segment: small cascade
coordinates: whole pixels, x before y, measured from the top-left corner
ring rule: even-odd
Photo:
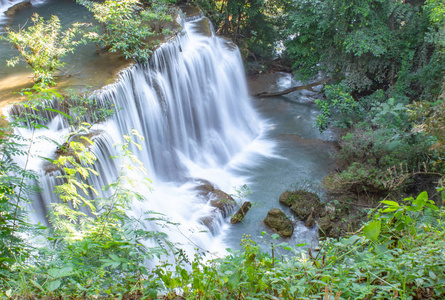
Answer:
[[[119,109],[107,122],[93,126],[91,138],[95,143],[91,148],[97,157],[94,167],[100,175],[91,177],[90,182],[97,189],[116,180],[119,173],[119,163],[109,158],[116,153],[113,145],[123,141],[123,137],[135,129],[146,139],[139,142],[144,150],[131,149],[143,163],[148,172],[148,177],[152,182],[149,187],[142,185],[134,188],[149,201],[134,204],[133,214],[138,215],[146,211],[154,211],[164,214],[172,221],[181,225],[167,229],[159,228],[152,224],[154,230],[167,230],[170,240],[186,244],[193,240],[192,250],[197,245],[209,251],[226,249],[222,238],[228,223],[217,209],[199,195],[197,188],[200,182],[205,181],[230,194],[234,187],[245,183],[244,179],[236,176],[234,170],[249,161],[249,153],[258,152],[263,124],[250,104],[241,58],[237,47],[223,38],[216,37],[208,19],[201,16],[181,20],[184,30],[171,40],[155,51],[149,63],[144,65],[138,64],[122,72],[117,82],[98,91],[93,95],[101,105],[113,105]],[[47,115],[47,129],[35,131],[33,138],[36,142],[32,147],[34,160],[28,165],[40,173],[39,186],[42,190],[34,202],[35,219],[43,222],[49,203],[57,201],[57,196],[53,193],[54,187],[60,180],[55,177],[61,173],[36,158],[40,156],[54,158],[56,146],[43,137],[51,137],[61,144],[69,129],[59,116]],[[31,138],[31,131],[22,130],[18,133]],[[209,226],[208,216],[214,217]]]
[[[23,0],[0,0],[0,33],[3,33],[3,28],[2,28],[7,22],[7,18],[5,14],[6,11],[13,6],[19,3],[24,2]],[[32,0],[29,2],[33,5],[44,3],[47,0]]]

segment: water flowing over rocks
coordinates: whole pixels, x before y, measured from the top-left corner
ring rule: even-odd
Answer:
[[[213,207],[217,209],[221,214],[224,218],[230,215],[236,205],[236,201],[228,194],[220,190],[215,188],[210,182],[205,182],[207,183],[201,185],[195,188],[199,191],[199,196],[200,196]]]
[[[294,191],[286,191],[280,195],[279,202],[289,207],[292,213],[301,221],[303,221],[306,227],[311,228],[317,224],[318,228],[319,236],[337,238],[349,232],[357,230],[362,221],[362,219],[366,214],[360,210],[354,210],[348,205],[341,204],[337,201],[334,201],[328,204],[322,203],[318,195],[309,191],[301,190]]]
[[[135,177],[134,182],[142,182],[146,176],[152,181],[150,188],[141,184],[129,188],[146,198],[146,202],[134,203],[131,213],[138,217],[146,211],[155,211],[166,216],[176,224],[177,230],[168,230],[153,222],[148,222],[147,227],[153,230],[166,232],[172,241],[188,244],[190,252],[197,246],[213,252],[227,248],[221,236],[228,222],[227,218],[235,209],[235,200],[228,194],[240,179],[229,169],[238,167],[234,158],[239,156],[248,161],[250,154],[262,153],[251,146],[262,133],[262,122],[250,103],[241,57],[237,48],[226,40],[216,36],[207,18],[197,14],[188,17],[183,15],[178,20],[184,30],[155,51],[148,64],[133,66],[121,72],[117,82],[97,91],[93,95],[99,105],[107,107],[111,105],[118,108],[117,113],[104,123],[94,125],[92,129],[100,132],[91,148],[97,159],[93,167],[100,176],[90,176],[87,183],[100,191],[102,187],[115,181],[119,174],[120,162],[108,158],[118,155],[114,145],[124,142],[123,136],[135,130],[146,139],[135,141],[142,146],[142,151],[130,143],[130,149],[146,167],[148,175],[128,174]],[[37,132],[38,140],[32,147],[32,160],[27,167],[36,171],[40,176],[38,184],[42,191],[33,198],[33,221],[45,223],[45,216],[51,203],[59,200],[53,192],[55,185],[62,184],[58,178],[60,171],[46,167],[38,157],[56,158],[56,145],[64,143],[71,129],[61,116],[51,116],[45,125],[48,129]],[[32,130],[22,129],[17,133],[28,138],[33,136]],[[201,178],[207,182],[198,183],[198,190],[195,178]],[[40,139],[41,135],[55,140]],[[184,235],[190,231],[192,238]],[[13,115],[15,111],[10,111],[9,116]]]
[[[30,0],[26,0],[28,1],[23,1],[16,4],[15,4],[9,8],[3,13],[8,16],[12,16],[20,10],[30,6],[32,5]]]

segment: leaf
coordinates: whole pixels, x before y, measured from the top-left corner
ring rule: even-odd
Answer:
[[[378,237],[380,233],[381,227],[381,221],[379,220],[375,221],[372,221],[365,225],[363,229],[363,235],[367,238],[373,240],[377,240]]]
[[[41,124],[33,124],[33,127],[36,129],[40,129],[44,128],[45,129],[50,129],[46,126]]]
[[[376,243],[375,248],[376,252],[380,255],[383,255],[389,259],[393,259],[393,256],[387,247],[388,246],[377,244]]]
[[[55,268],[48,270],[48,274],[55,279],[68,276],[72,274],[73,268],[71,267],[66,267],[59,269]]]
[[[437,277],[435,273],[431,271],[429,271],[429,275],[431,279],[435,280]]]
[[[289,250],[289,251],[293,249],[291,247],[288,243],[284,242],[279,244],[278,243],[277,247],[280,247],[285,250]]]
[[[90,144],[91,144],[91,145],[95,143],[92,141],[92,140],[85,136],[84,136],[79,137],[84,140]]]
[[[424,192],[420,193],[416,199],[416,200],[425,201],[425,202],[428,201],[428,195],[426,191],[422,191]]]
[[[189,276],[188,277],[188,273],[185,269],[181,269],[180,273],[182,278],[185,280],[188,280]]]
[[[60,287],[61,283],[60,279],[55,281],[51,281],[47,286],[47,290],[50,292],[52,292],[56,290]]]
[[[35,281],[31,279],[30,282],[36,287],[43,292],[44,292],[44,291],[41,285]]]
[[[53,164],[57,163],[56,162],[56,160],[41,156],[37,156],[40,158],[48,161],[52,163]]]
[[[396,211],[399,209],[395,207],[389,207],[381,211],[384,213],[387,213]]]
[[[45,110],[53,112],[58,113],[64,116],[68,119],[72,119],[72,117],[65,113],[61,111],[49,108],[44,108],[44,110]]]
[[[355,243],[358,239],[359,241],[360,237],[356,235],[352,235],[351,237],[346,240],[343,241],[343,244],[349,245]]]
[[[388,200],[385,200],[381,201],[381,203],[386,204],[389,206],[394,206],[399,207],[399,204],[397,202]]]
[[[113,260],[119,262],[121,262],[121,257],[120,259],[117,255],[113,254],[110,254],[109,257]]]
[[[271,237],[272,240],[276,240],[280,238],[280,235],[275,233],[276,234],[272,234]]]

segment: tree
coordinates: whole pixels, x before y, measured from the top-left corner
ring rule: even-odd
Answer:
[[[424,38],[432,26],[421,1],[403,1],[389,0],[355,1],[333,0],[324,1],[312,0],[295,1],[288,9],[289,19],[289,36],[293,36],[286,43],[286,52],[293,61],[295,70],[304,78],[310,77],[321,71],[342,79],[357,93],[369,92],[380,88],[386,90],[390,88],[402,93],[413,99],[420,95],[437,96],[441,85],[437,83],[440,75],[436,68],[444,68],[444,63],[438,64],[434,61],[435,44],[430,40]],[[434,86],[429,87],[425,81],[427,76],[429,82],[435,82]]]
[[[245,56],[252,60],[258,60],[262,58],[271,58],[275,53],[275,44],[283,37],[280,33],[283,24],[282,19],[282,13],[283,1],[245,0],[225,0],[221,1],[207,0],[197,0],[195,2],[213,22],[216,28],[218,33],[230,38],[240,47],[242,51],[247,52]]]
[[[143,5],[139,0],[107,0],[100,3],[88,0],[77,0],[79,4],[83,5],[94,14],[94,18],[101,24],[101,30],[97,29],[93,32],[89,32],[87,36],[90,40],[94,42],[99,51],[104,48],[111,52],[121,51],[125,58],[134,58],[139,61],[146,61],[151,53],[149,38],[157,34],[152,27],[154,22],[165,21],[171,21],[172,19],[169,13],[167,3],[162,0],[146,2],[145,0]],[[166,33],[167,30],[160,29],[162,33]]]
[[[7,62],[8,66],[14,66],[20,61],[24,61],[33,69],[34,75],[34,81],[46,85],[54,84],[54,72],[58,70],[66,64],[60,60],[69,53],[72,53],[78,44],[83,43],[82,39],[76,39],[77,35],[80,31],[83,24],[75,23],[70,29],[63,31],[58,17],[53,15],[47,22],[36,13],[32,16],[31,20],[33,24],[27,28],[23,27],[16,31],[9,28],[4,39],[10,43],[19,51],[20,55],[15,57]]]

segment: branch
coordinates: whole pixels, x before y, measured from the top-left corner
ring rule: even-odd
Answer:
[[[334,78],[326,78],[307,85],[298,86],[287,89],[283,91],[277,92],[267,93],[269,92],[264,92],[256,94],[253,96],[260,97],[272,97],[284,95],[288,94],[295,91],[302,90],[309,90],[313,92],[317,92],[313,89],[313,87],[324,84],[330,81],[334,81]]]

